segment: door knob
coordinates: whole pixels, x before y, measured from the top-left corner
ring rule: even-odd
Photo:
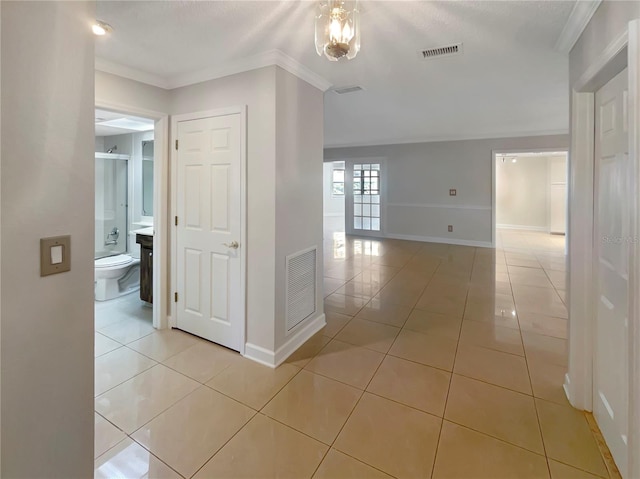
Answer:
[[[233,249],[237,249],[239,248],[239,244],[237,241],[233,241],[229,244],[227,243],[223,243],[223,245],[229,248]]]

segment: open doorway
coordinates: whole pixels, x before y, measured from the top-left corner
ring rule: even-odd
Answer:
[[[345,161],[335,161],[333,162],[325,162],[323,165],[323,221],[325,234],[325,238],[334,232],[340,232],[344,233],[345,229]]]
[[[567,151],[533,151],[524,152],[515,151],[494,153],[495,217],[494,241],[497,248],[520,250],[534,254],[549,254],[565,256],[566,252],[567,212]]]
[[[155,120],[103,109],[95,108],[95,222],[94,275],[95,299],[95,354],[97,358],[154,332],[153,270],[154,216],[154,194]],[[110,382],[118,377],[112,370],[102,375],[96,366],[96,395],[113,386]]]

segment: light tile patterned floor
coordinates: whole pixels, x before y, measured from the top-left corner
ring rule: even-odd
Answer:
[[[330,224],[325,233],[325,304],[328,325],[276,370],[263,367],[225,349],[178,331],[154,331],[148,314],[134,297],[122,301],[125,318],[103,305],[96,315],[96,477],[257,478],[263,477],[318,478],[567,478],[610,477],[584,415],[570,407],[561,389],[566,363],[567,312],[564,302],[564,237],[529,232],[499,231],[498,250],[394,240],[375,240],[347,237]]]

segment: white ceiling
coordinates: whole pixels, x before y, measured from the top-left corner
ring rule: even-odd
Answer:
[[[154,121],[152,120],[114,112],[100,109],[95,109],[95,136],[109,136],[140,132],[141,131],[148,131],[154,129]],[[146,125],[144,130],[110,126],[103,124],[114,120],[131,120],[141,124],[141,126]]]
[[[365,91],[340,96],[331,91],[325,93],[325,146],[392,143],[441,139],[474,138],[568,132],[568,56],[553,49],[574,6],[575,1],[361,1],[361,51],[355,59],[347,62],[330,62],[315,53],[313,28],[316,2],[306,1],[163,1],[98,1],[97,16],[114,27],[114,33],[96,41],[96,57],[170,84],[178,82],[187,75],[226,65],[276,49],[293,58],[337,87],[360,85]],[[417,50],[464,42],[464,53],[458,56],[422,61]]]

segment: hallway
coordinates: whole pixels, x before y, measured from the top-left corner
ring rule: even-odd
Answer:
[[[567,478],[610,477],[585,415],[570,407],[561,388],[566,367],[567,312],[564,302],[564,254],[560,239],[537,233],[499,231],[499,249],[348,237],[331,225],[325,232],[325,302],[327,325],[276,371],[259,365],[227,350],[178,331],[157,331],[120,346],[120,371],[129,359],[145,367],[96,397],[96,452],[104,452],[96,461],[96,477],[220,477],[365,478],[370,477]]]

